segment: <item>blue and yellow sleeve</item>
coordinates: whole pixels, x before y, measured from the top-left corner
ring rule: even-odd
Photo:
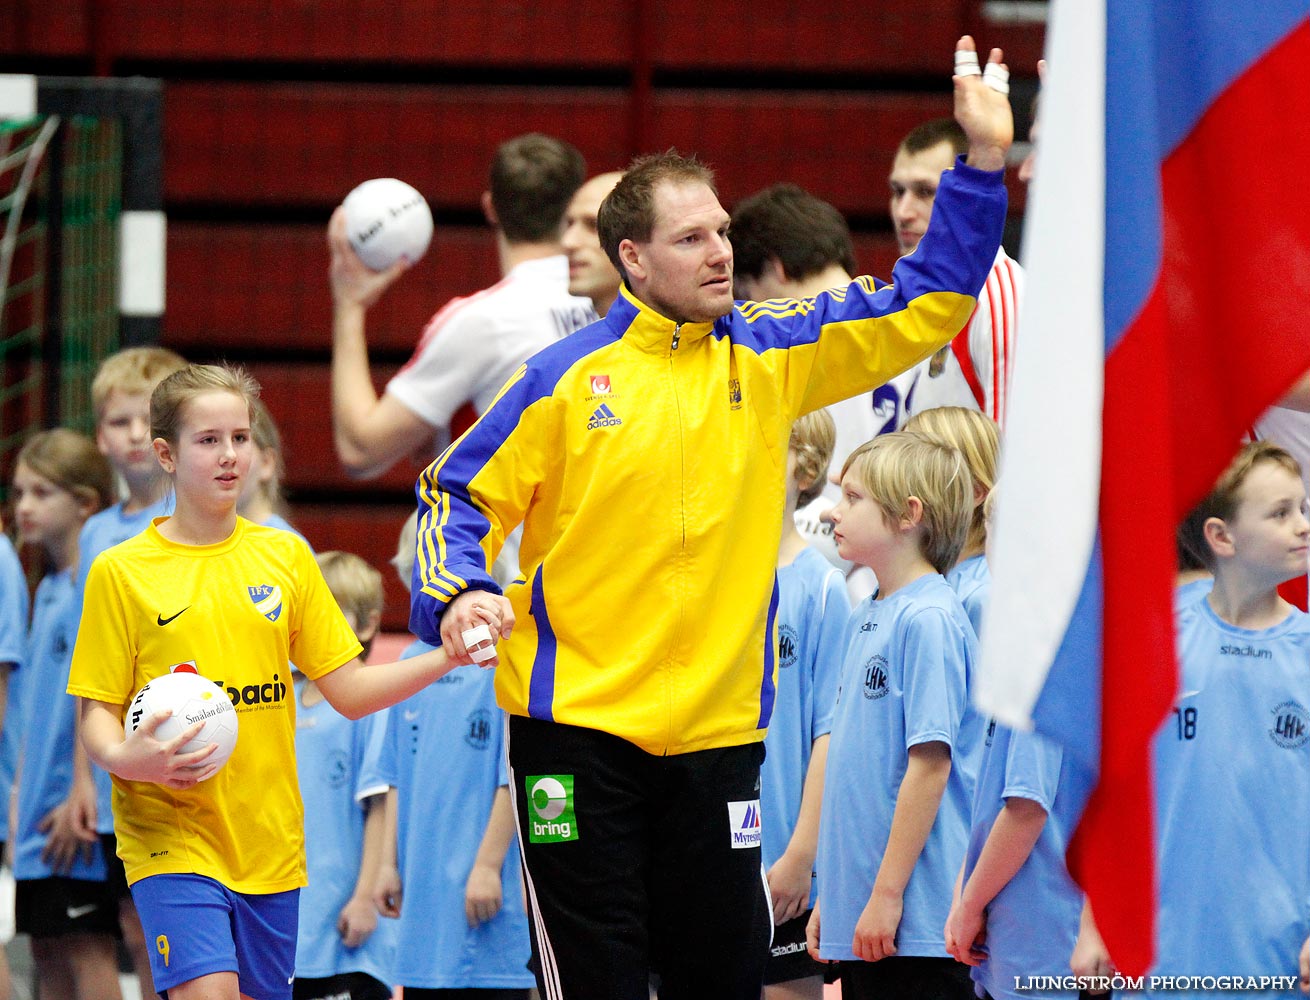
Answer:
[[[450,601],[468,589],[502,592],[489,571],[507,535],[525,516],[535,484],[544,477],[550,454],[544,428],[550,401],[548,393],[525,365],[513,376],[480,419],[420,474],[416,487],[419,516],[416,559],[412,576],[410,629],[416,636],[432,645],[440,646],[440,619]]]
[[[917,250],[896,263],[890,285],[866,276],[807,300],[775,300],[741,305],[734,337],[758,353],[767,364],[786,368],[776,373],[783,388],[784,404],[793,417],[870,390],[926,358],[951,340],[966,324],[999,250],[1008,202],[1001,172],[979,171],[958,160],[954,169],[943,174],[929,227]]]

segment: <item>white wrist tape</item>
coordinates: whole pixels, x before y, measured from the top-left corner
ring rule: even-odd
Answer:
[[[983,82],[994,90],[1004,95],[1009,95],[1009,72],[999,64],[989,62],[983,73]]]
[[[466,648],[472,660],[479,663],[484,662],[496,656],[496,649],[490,629],[486,624],[480,624],[462,632],[461,635]]]
[[[956,50],[954,56],[955,76],[975,76],[981,73],[977,52],[972,50]]]

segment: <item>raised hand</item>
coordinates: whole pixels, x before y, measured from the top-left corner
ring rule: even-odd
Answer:
[[[1014,122],[1008,96],[1008,83],[1005,94],[994,87],[1003,80],[1008,81],[1008,72],[1001,49],[993,47],[988,58],[988,65],[978,72],[966,58],[957,62],[957,73],[953,76],[954,94],[954,116],[969,138],[969,150],[966,161],[971,166],[987,170],[998,170],[1004,168],[1006,156],[1014,138]],[[973,38],[967,35],[961,37],[956,44],[956,53],[977,52]]]
[[[411,264],[403,257],[383,272],[374,271],[364,265],[351,246],[347,234],[344,208],[339,206],[332,215],[328,229],[328,242],[331,253],[329,277],[334,300],[338,307],[349,305],[369,309],[381,295]]]

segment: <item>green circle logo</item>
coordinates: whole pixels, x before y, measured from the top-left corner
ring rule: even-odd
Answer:
[[[533,786],[530,793],[533,809],[540,819],[548,821],[556,818],[562,814],[567,804],[567,793],[562,783],[555,778],[547,776],[539,779]]]

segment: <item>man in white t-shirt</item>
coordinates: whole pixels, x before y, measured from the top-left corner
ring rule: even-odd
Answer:
[[[498,148],[481,205],[496,234],[502,280],[480,292],[451,300],[429,321],[409,362],[393,377],[379,398],[370,377],[365,325],[366,311],[409,265],[402,261],[382,273],[368,270],[349,246],[342,209],[334,213],[328,232],[332,257],[330,279],[334,303],[332,386],[334,440],[340,462],[350,475],[368,479],[383,473],[402,457],[423,450],[425,460],[450,441],[451,420],[464,405],[482,413],[505,382],[528,356],[597,319],[590,299],[570,295],[568,261],[561,248],[563,215],[586,172],[582,156],[571,144],[533,132],[507,141]]]

